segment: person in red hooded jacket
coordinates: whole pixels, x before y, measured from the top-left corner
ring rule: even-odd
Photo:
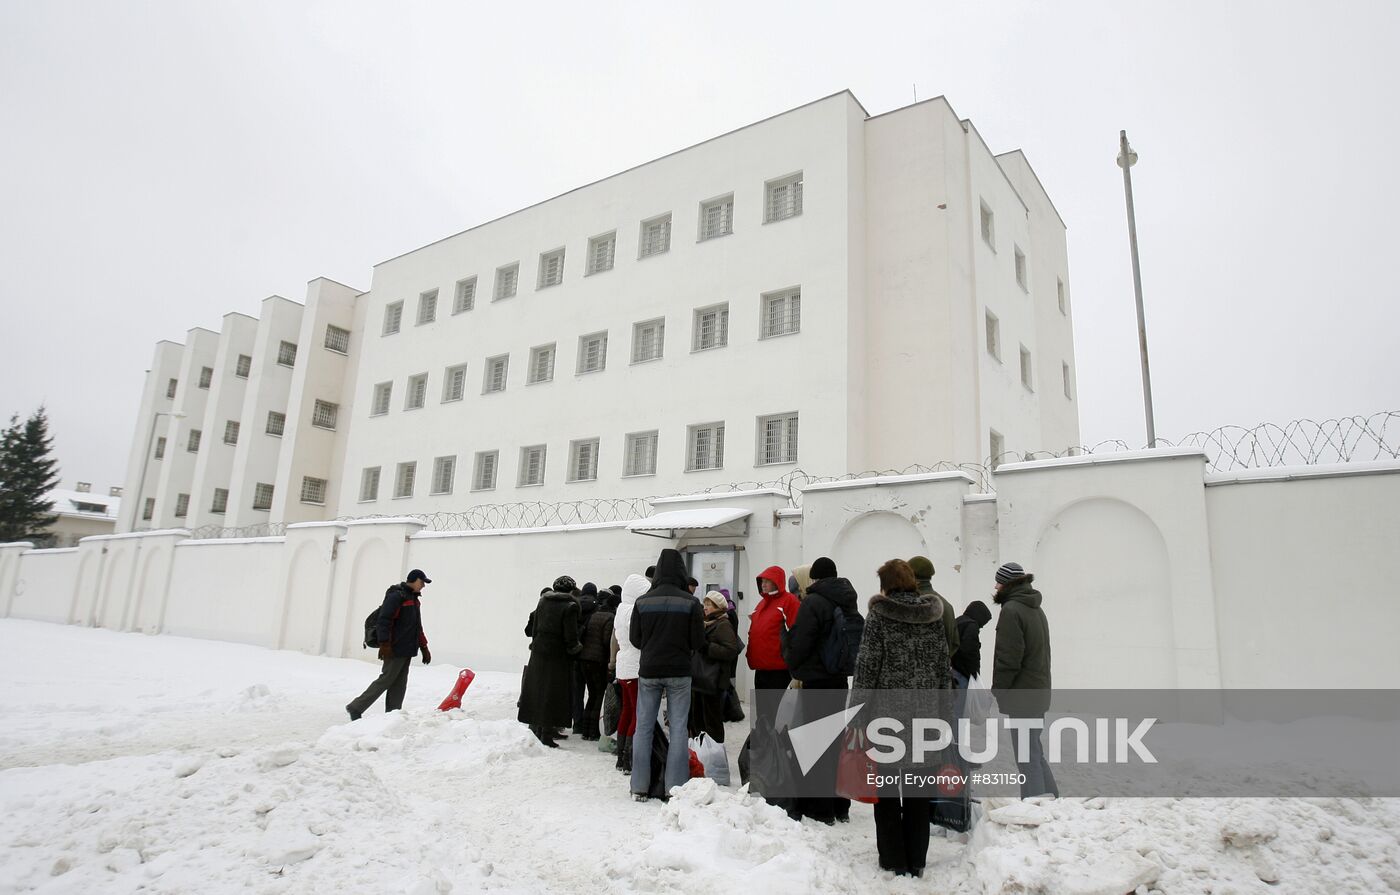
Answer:
[[[759,604],[750,616],[749,638],[746,655],[749,666],[754,672],[754,688],[759,689],[786,689],[791,681],[791,674],[782,656],[781,643],[781,631],[795,622],[800,605],[798,598],[785,589],[786,577],[784,570],[778,566],[770,566],[757,577],[757,583],[761,596]]]

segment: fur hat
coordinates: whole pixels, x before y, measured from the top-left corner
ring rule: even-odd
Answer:
[[[572,593],[576,588],[576,582],[571,576],[563,575],[555,579],[552,588],[555,592],[562,593]]]

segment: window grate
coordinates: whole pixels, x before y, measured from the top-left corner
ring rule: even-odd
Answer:
[[[465,387],[467,366],[463,364],[447,368],[444,375],[443,402],[449,402],[461,400],[465,394]]]
[[[997,360],[1001,359],[999,331],[999,320],[990,310],[985,312],[986,351]]]
[[[519,264],[518,262],[497,269],[494,289],[493,300],[500,300],[507,299],[516,295],[518,286]]]
[[[723,304],[700,309],[695,312],[693,350],[697,351],[727,346],[729,312],[728,303]]]
[[[437,313],[438,290],[434,289],[420,294],[416,321],[417,325],[425,325],[435,322]]]
[[[995,251],[995,242],[994,213],[984,201],[980,203],[980,213],[979,217],[980,225],[980,231],[983,241],[991,248]]]
[[[786,463],[793,463],[797,462],[798,436],[798,414],[790,413],[759,418],[759,429],[761,439],[758,458],[759,465]]]
[[[689,427],[688,471],[719,469],[723,468],[724,431],[726,426],[722,423],[716,423]]]
[[[201,389],[208,390],[211,386],[213,373],[213,369],[209,367],[202,367],[197,385]]]
[[[460,280],[456,283],[453,310],[454,314],[464,313],[473,309],[477,282],[476,277],[474,276],[466,279]]]
[[[664,349],[664,317],[653,320],[641,322],[634,325],[632,348],[632,363],[644,362],[662,358]]]
[[[281,436],[284,434],[286,417],[284,413],[275,411],[269,411],[266,426],[266,433],[270,435]]]
[[[633,433],[626,436],[626,461],[624,471],[625,476],[655,475],[656,463],[658,432]]]
[[[187,445],[187,451],[191,453],[197,453],[200,447],[202,436],[202,430],[191,430],[189,434]]]
[[[800,287],[762,296],[763,308],[763,323],[762,338],[768,338],[800,332],[800,314],[801,296]]]
[[[385,336],[400,333],[404,304],[401,300],[386,305],[385,310],[382,334]]]
[[[337,427],[339,405],[318,399],[314,401],[312,420],[312,426],[320,428],[333,430]]]
[[[519,487],[542,485],[544,481],[546,456],[546,445],[537,445],[522,448],[518,483]]]
[[[615,260],[616,236],[615,232],[593,238],[589,240],[586,276],[607,271],[613,269]]]
[[[1033,370],[1031,353],[1023,344],[1020,348],[1020,371],[1022,384],[1028,390],[1033,391]]]
[[[496,477],[498,462],[498,451],[493,451],[477,453],[473,486],[473,490],[494,490],[496,486]]]
[[[528,383],[532,384],[552,381],[554,374],[556,347],[553,343],[546,346],[538,346],[532,349],[530,358],[529,367]]]
[[[701,204],[700,239],[702,241],[732,234],[733,212],[733,198],[731,196]]]
[[[177,495],[176,506],[175,505],[174,516],[177,518],[185,518],[188,514],[190,498],[189,494],[182,493]]]
[[[362,473],[359,500],[363,502],[372,502],[378,499],[381,477],[381,466],[363,468]]]
[[[247,379],[250,375],[252,358],[248,355],[240,354],[237,358],[235,370],[235,377]]]
[[[508,369],[508,355],[487,359],[483,389],[484,393],[501,392],[506,390]]]
[[[413,496],[416,476],[416,461],[398,463],[396,472],[394,498],[407,498]]]
[[[444,495],[452,493],[454,485],[456,456],[446,456],[435,458],[430,493],[434,495]]]
[[[671,236],[671,215],[667,214],[644,222],[641,227],[640,252],[639,257],[643,258],[669,251]]]
[[[540,255],[537,288],[540,289],[562,284],[565,255],[565,249],[560,249]]]
[[[168,381],[166,393],[166,398],[174,400],[178,387],[178,380],[173,378]]]
[[[270,510],[272,506],[274,494],[274,486],[269,483],[256,483],[254,491],[253,510],[265,511]]]
[[[578,373],[583,374],[602,371],[606,364],[607,342],[607,332],[602,332],[581,337],[579,345]]]
[[[765,222],[774,222],[801,215],[803,211],[803,174],[799,174],[767,183],[765,207]]]
[[[407,388],[405,408],[407,410],[423,408],[426,400],[428,373],[422,373],[409,378]]]
[[[392,382],[385,382],[374,385],[371,409],[371,416],[379,416],[389,413],[392,393]]]
[[[348,354],[350,331],[346,329],[332,325],[327,325],[324,347],[329,350],[343,354]]]
[[[1016,281],[1023,291],[1029,291],[1028,286],[1026,256],[1018,246],[1014,246],[1014,265]]]
[[[142,515],[143,521],[150,521],[153,517],[155,502],[155,498],[145,498]]]
[[[571,453],[569,469],[569,482],[593,481],[597,479],[599,438],[571,442]]]
[[[224,443],[230,445],[236,445],[238,441],[241,425],[239,421],[229,420],[226,423],[223,438]]]
[[[228,489],[222,488],[214,488],[213,493],[210,512],[214,514],[226,514],[229,495]]]
[[[164,435],[157,438],[157,439],[154,451],[154,459],[159,460],[164,458],[167,444],[167,439]]]
[[[304,476],[302,480],[302,484],[300,500],[304,503],[318,505],[324,505],[326,496],[327,480],[320,478]]]
[[[277,362],[281,366],[294,367],[297,354],[297,344],[285,341],[280,341]]]

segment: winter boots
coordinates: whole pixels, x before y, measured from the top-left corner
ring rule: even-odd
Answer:
[[[633,738],[619,734],[617,738],[616,751],[617,756],[615,768],[623,773],[630,774],[632,769],[632,748]]]

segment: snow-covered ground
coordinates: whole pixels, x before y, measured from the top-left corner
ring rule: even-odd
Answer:
[[[998,807],[965,845],[935,836],[924,880],[896,879],[878,870],[870,808],[856,805],[849,826],[798,825],[760,800],[695,780],[667,805],[631,802],[612,757],[573,737],[557,750],[544,749],[514,719],[518,675],[479,674],[459,712],[434,711],[459,669],[414,665],[405,712],[348,723],[342,706],[375,675],[371,664],[219,643],[0,619],[6,658],[0,681],[0,892],[92,893],[187,892],[465,893],[470,892],[815,892],[1121,893],[1400,892],[1400,803],[1380,800],[1066,800]]]

